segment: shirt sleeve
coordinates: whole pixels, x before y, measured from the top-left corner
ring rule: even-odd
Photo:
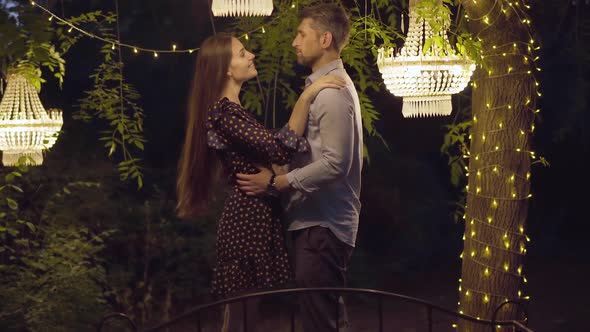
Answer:
[[[279,130],[271,130],[266,128],[259,123],[252,117],[247,115],[236,105],[226,102],[216,106],[209,112],[207,140],[209,146],[216,149],[224,149],[230,146],[235,147],[247,153],[252,153],[260,158],[267,159],[272,163],[283,165],[290,162],[292,154],[296,152],[305,152],[309,151],[309,146],[307,140],[299,136],[289,127],[288,123]]]
[[[321,157],[315,161],[301,168],[292,169],[287,175],[287,179],[293,189],[307,193],[312,193],[319,190],[324,185],[337,181],[348,173],[352,164],[354,137],[354,103],[350,92],[346,89],[323,89],[315,100],[316,108],[314,113],[317,117],[321,142]]]

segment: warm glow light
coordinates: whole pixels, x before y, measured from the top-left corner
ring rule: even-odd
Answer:
[[[0,104],[0,150],[2,150],[2,163],[7,166],[15,165],[20,157],[25,156],[30,157],[36,165],[41,165],[43,161],[43,151],[52,147],[57,139],[57,135],[63,124],[62,111],[50,109],[46,111],[39,98],[36,88],[17,72],[9,72],[7,78],[7,86]]]
[[[213,0],[211,8],[214,16],[270,16],[273,10],[273,4],[272,0]]]
[[[435,45],[425,52],[423,41],[435,37],[430,25],[417,15],[414,9],[418,0],[411,0],[409,10],[409,27],[407,36],[403,47],[397,52],[392,48],[381,47],[378,52],[377,64],[387,88],[394,96],[403,97],[402,113],[404,117],[413,117],[447,115],[452,113],[451,95],[461,92],[467,85],[475,68],[475,63],[471,60],[456,53],[449,43],[446,31],[440,32],[445,48]]]

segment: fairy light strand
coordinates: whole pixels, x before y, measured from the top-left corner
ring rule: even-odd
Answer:
[[[155,59],[161,54],[184,54],[186,53],[191,54],[200,49],[199,47],[182,49],[178,48],[178,44],[172,43],[170,49],[159,49],[143,47],[122,42],[118,40],[99,36],[80,27],[54,13],[48,9],[34,1],[30,1],[31,5],[40,9],[49,15],[49,20],[53,22],[53,19],[60,22],[69,27],[68,32],[76,31],[86,36],[103,42],[107,44],[113,45],[113,47],[122,47],[131,50],[135,55],[141,52],[146,53],[151,53]],[[242,34],[239,38],[249,39],[249,35],[260,31],[264,34],[266,31],[263,24]],[[276,16],[266,24],[269,24],[279,18]]]

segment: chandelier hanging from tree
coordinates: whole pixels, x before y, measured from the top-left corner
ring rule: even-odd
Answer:
[[[438,39],[441,43],[432,43],[430,47],[424,43],[436,36],[428,23],[416,13],[415,8],[419,0],[410,0],[409,9],[409,26],[407,36],[403,47],[397,52],[392,48],[381,47],[378,52],[377,64],[387,88],[394,95],[403,98],[402,114],[406,117],[413,117],[447,115],[451,114],[452,108],[451,95],[460,92],[466,87],[475,68],[475,63],[466,57],[458,54],[454,51],[449,42],[446,29],[442,30]]]
[[[58,133],[63,124],[62,111],[55,109],[45,110],[40,100],[36,88],[23,76],[14,72],[8,74],[6,90],[0,102],[0,150],[2,150],[2,163],[6,166],[12,166],[16,164],[20,157],[30,157],[32,162],[27,160],[27,164],[41,165],[43,161],[43,151],[52,147],[56,141]]]
[[[270,16],[273,10],[273,4],[272,0],[213,0],[211,8],[214,16]]]

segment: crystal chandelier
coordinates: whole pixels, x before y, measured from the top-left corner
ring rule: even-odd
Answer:
[[[273,10],[273,4],[272,0],[213,0],[211,9],[214,16],[270,16]]]
[[[452,108],[451,95],[462,91],[467,85],[475,68],[475,62],[454,52],[449,42],[446,31],[441,32],[444,48],[434,44],[425,54],[423,51],[424,41],[435,36],[429,24],[415,13],[414,9],[418,0],[410,0],[409,11],[409,27],[405,43],[399,52],[395,53],[393,48],[386,49],[381,47],[378,53],[377,64],[387,88],[395,96],[403,97],[402,113],[404,117],[413,117],[447,115],[451,114]]]
[[[21,75],[16,73],[9,73],[5,93],[0,103],[0,150],[2,150],[2,163],[6,166],[12,166],[16,164],[21,156],[30,157],[36,166],[43,163],[43,151],[52,147],[57,139],[58,131],[62,128],[63,120],[61,110],[53,109],[46,111],[41,103],[36,88]]]

